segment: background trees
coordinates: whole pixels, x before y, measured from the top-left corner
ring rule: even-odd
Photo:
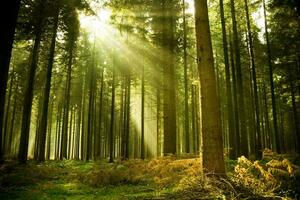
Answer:
[[[195,4],[198,12],[194,13],[193,1],[163,0],[142,1],[144,0],[94,2],[62,0],[50,1],[24,0],[21,4],[7,82],[1,78],[6,95],[5,111],[1,111],[3,156],[7,159],[19,157],[22,162],[32,158],[42,161],[46,159],[66,159],[97,160],[109,157],[111,162],[115,159],[148,158],[170,154],[184,154],[197,155],[201,150],[207,157],[203,156],[208,168],[213,169],[220,173],[224,171],[222,153],[223,149],[227,158],[234,159],[242,155],[259,159],[264,148],[269,148],[278,152],[291,152],[299,149],[299,33],[299,16],[291,3],[281,4],[274,0],[265,5],[265,1],[209,1],[207,5],[210,23],[211,45],[207,22],[205,2]],[[205,18],[204,28],[195,27],[195,20]],[[217,143],[212,146],[208,146],[207,138]],[[9,27],[12,41],[14,27]],[[7,62],[8,54],[1,53]],[[203,54],[204,50],[213,54]]]

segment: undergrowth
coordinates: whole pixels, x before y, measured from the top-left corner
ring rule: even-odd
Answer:
[[[288,156],[276,155],[271,155],[267,151],[262,161],[251,161],[242,156],[236,161],[227,161],[227,176],[222,177],[209,174],[201,174],[200,160],[196,158],[172,157],[167,157],[149,160],[138,160],[120,161],[113,163],[99,162],[65,161],[49,161],[41,164],[30,161],[27,165],[22,165],[12,162],[8,162],[0,167],[0,199],[295,199],[299,198],[300,190],[299,178],[300,176],[300,168],[295,164],[298,160]]]

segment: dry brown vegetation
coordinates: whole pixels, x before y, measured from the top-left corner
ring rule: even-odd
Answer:
[[[173,157],[167,157],[145,161],[137,160],[126,161],[117,163],[106,169],[97,165],[87,174],[81,174],[80,180],[92,186],[97,187],[105,185],[110,185],[131,184],[135,185],[140,184],[150,185],[159,194],[160,198],[169,199],[205,199],[209,198],[216,199],[220,198],[233,199],[245,199],[249,198],[260,199],[276,198],[285,199],[291,199],[296,198],[300,193],[299,189],[300,187],[299,181],[300,173],[299,167],[295,165],[287,159],[282,157],[265,158],[265,162],[261,161],[251,161],[242,156],[234,167],[234,171],[228,171],[227,177],[212,176],[212,174],[201,175],[200,168],[199,159],[180,159]],[[172,191],[165,194],[161,192],[166,189],[170,189]]]
[[[203,175],[200,168],[200,160],[196,158],[180,157],[167,157],[149,160],[138,160],[120,161],[110,164],[106,162],[88,162],[71,161],[47,162],[42,164],[30,163],[27,165],[19,165],[15,163],[8,163],[0,167],[0,192],[7,192],[20,191],[20,188],[25,187],[30,191],[36,185],[43,184],[40,188],[44,188],[44,193],[40,194],[46,196],[50,199],[56,198],[58,194],[63,195],[70,195],[70,191],[66,188],[62,190],[54,185],[60,184],[66,187],[74,185],[73,192],[77,191],[80,195],[84,196],[88,190],[89,197],[102,198],[102,195],[113,195],[103,199],[295,199],[299,198],[300,190],[300,169],[295,163],[299,162],[295,156],[274,154],[265,150],[263,161],[252,161],[242,156],[236,161],[227,161],[227,176],[216,176],[211,173]],[[108,193],[104,188],[110,188]],[[77,193],[72,193],[75,199]],[[57,193],[58,189],[61,193]]]

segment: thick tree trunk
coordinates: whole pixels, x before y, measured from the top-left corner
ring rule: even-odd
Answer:
[[[218,174],[225,174],[225,168],[223,154],[223,146],[221,128],[221,122],[219,106],[219,101],[217,96],[216,79],[215,81],[214,65],[210,32],[208,14],[207,1],[201,1],[195,0],[195,23],[196,29],[197,51],[198,68],[200,81],[201,107],[201,130],[202,134],[201,145],[201,154],[200,158],[202,163],[202,170],[206,172],[212,172]]]
[[[3,160],[2,141],[3,134],[2,132],[4,112],[5,107],[6,89],[7,82],[12,49],[13,45],[15,31],[20,4],[20,0],[10,0],[5,2],[1,7],[1,12],[0,10],[1,15],[0,19],[1,19],[0,43],[0,100],[0,164]]]

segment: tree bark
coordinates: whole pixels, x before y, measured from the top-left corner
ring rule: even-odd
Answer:
[[[52,70],[53,66],[55,51],[56,39],[58,26],[59,16],[59,5],[58,0],[57,0],[56,7],[57,5],[56,12],[54,18],[54,20],[52,32],[52,36],[48,63],[46,71],[46,80],[45,87],[43,93],[43,101],[42,110],[41,123],[39,129],[40,140],[39,145],[39,153],[38,160],[40,161],[44,161],[45,159],[45,147],[47,128],[48,109],[49,99],[51,87]]]
[[[110,125],[109,142],[109,161],[111,164],[114,160],[114,130],[115,106],[115,67],[115,63],[113,63],[112,69],[113,73],[112,82],[112,89],[111,106],[111,114]]]
[[[189,129],[189,107],[188,103],[189,99],[188,86],[188,73],[187,54],[187,40],[186,15],[185,11],[186,7],[185,4],[185,0],[183,0],[183,35],[183,49],[184,53],[183,57],[184,61],[184,107],[185,119],[184,123],[185,133],[185,149],[186,153],[189,153],[190,144],[189,139],[190,132]]]
[[[245,6],[246,15],[247,27],[248,36],[249,44],[249,48],[250,60],[252,72],[253,89],[254,93],[255,121],[256,134],[255,135],[255,151],[256,159],[260,160],[262,157],[262,153],[261,136],[260,117],[259,108],[258,89],[257,84],[255,59],[254,58],[254,51],[252,34],[251,29],[250,19],[249,15],[248,0],[244,0]]]
[[[271,94],[272,106],[273,124],[274,132],[275,144],[277,153],[281,153],[279,136],[278,129],[277,114],[276,103],[274,87],[273,72],[272,58],[268,32],[268,25],[266,17],[266,11],[265,0],[263,0],[264,15],[265,27],[265,36],[267,47],[267,51],[269,70],[269,77]]]
[[[37,23],[35,27],[35,37],[33,49],[31,56],[31,62],[29,68],[28,80],[27,81],[24,96],[23,112],[22,117],[22,124],[20,141],[19,152],[18,158],[21,163],[26,163],[28,154],[28,147],[29,137],[30,125],[31,113],[33,94],[33,90],[34,86],[36,69],[38,64],[38,61],[40,45],[44,20],[45,16],[44,17],[44,12],[46,1],[40,0],[39,3],[39,9],[38,7],[39,13],[39,18]]]
[[[222,32],[223,46],[224,60],[225,66],[226,86],[226,91],[227,111],[227,121],[228,125],[229,143],[229,149],[230,147],[229,154],[229,158],[232,159],[236,159],[237,155],[236,147],[236,135],[235,128],[234,114],[232,102],[232,95],[230,77],[230,68],[229,61],[228,46],[226,30],[226,26],[224,12],[224,5],[223,0],[220,0],[220,12],[221,20]]]
[[[195,0],[195,24],[196,30],[197,52],[198,69],[200,81],[201,107],[201,129],[202,135],[200,156],[203,172],[212,172],[218,174],[225,174],[225,168],[223,154],[223,146],[221,128],[221,122],[219,106],[219,100],[217,96],[217,91],[214,68],[214,62],[212,48],[208,14],[207,1],[201,1]]]
[[[175,21],[174,14],[173,1],[169,1],[163,0],[161,6],[163,7],[161,8],[163,15],[163,22],[162,45],[166,52],[163,65],[164,67],[163,80],[164,78],[163,103],[164,133],[164,155],[171,154],[176,154],[176,106],[175,83],[174,56],[174,48],[175,50],[174,41],[174,32],[175,26],[174,19]]]
[[[248,137],[247,129],[245,119],[245,108],[244,101],[243,82],[242,73],[240,55],[240,51],[238,34],[236,17],[235,8],[235,2],[234,0],[230,0],[231,8],[233,35],[233,39],[235,58],[236,75],[237,85],[237,90],[238,104],[238,108],[240,123],[240,146],[238,147],[240,150],[240,154],[237,156],[243,155],[247,157],[248,157],[248,141],[247,137]]]
[[[3,161],[2,140],[3,134],[2,132],[4,112],[5,107],[6,89],[10,62],[12,49],[13,45],[15,31],[20,5],[20,0],[10,0],[5,2],[1,7],[1,20],[0,43],[0,67],[1,65],[0,72],[0,163],[4,162]]]

